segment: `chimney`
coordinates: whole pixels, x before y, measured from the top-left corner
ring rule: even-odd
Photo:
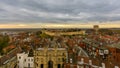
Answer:
[[[92,60],[89,60],[89,64],[92,65]]]
[[[84,59],[82,57],[81,59],[81,63],[84,63]]]
[[[117,66],[113,67],[116,68],[120,68]]]
[[[103,62],[102,64],[102,68],[105,68],[105,64]]]

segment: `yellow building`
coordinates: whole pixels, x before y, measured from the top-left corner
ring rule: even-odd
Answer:
[[[51,48],[49,47],[45,47],[43,48],[39,48],[34,51],[34,55],[35,63],[34,61],[35,65],[35,68],[63,68],[64,64],[63,64],[66,60],[67,52],[66,48],[61,48],[55,47]]]
[[[55,36],[68,35],[85,35],[86,34],[85,30],[81,30],[81,31],[69,32],[54,32],[46,31],[42,32],[44,33],[51,36]]]

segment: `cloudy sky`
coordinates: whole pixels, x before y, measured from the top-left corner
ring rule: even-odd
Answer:
[[[48,27],[77,27],[90,27],[95,24],[99,24],[103,27],[105,27],[107,24],[107,27],[120,27],[120,0],[0,0],[0,28],[24,28],[26,27],[31,28]]]

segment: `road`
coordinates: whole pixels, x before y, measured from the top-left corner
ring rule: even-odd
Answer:
[[[16,56],[10,59],[9,60],[6,64],[1,66],[0,68],[14,68],[17,62],[17,60]]]

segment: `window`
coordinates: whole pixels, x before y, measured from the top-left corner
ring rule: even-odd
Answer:
[[[60,58],[58,58],[58,61],[60,61]]]
[[[114,60],[116,58],[114,55]]]
[[[19,58],[20,59],[21,59],[20,55]]]
[[[33,61],[33,59],[30,60]]]
[[[38,68],[38,63],[37,66]]]
[[[61,65],[59,64],[58,63],[57,68],[61,68]]]
[[[44,65],[43,64],[39,65],[42,67],[40,68],[44,68]]]
[[[39,59],[40,58],[37,58],[37,62]]]
[[[30,68],[30,63],[28,63],[28,68]]]
[[[37,57],[39,55],[37,52]]]
[[[71,64],[73,60],[71,59],[73,58],[70,58],[70,62]]]
[[[43,58],[41,58],[41,62],[43,62]]]
[[[26,62],[26,58],[24,61]]]
[[[65,56],[64,52],[63,55],[64,56]]]
[[[63,57],[62,60],[63,63],[65,61]]]
[[[27,60],[30,61],[30,59]]]
[[[88,64],[87,66],[86,64],[86,68],[89,68]]]
[[[19,61],[18,62],[19,64]]]

